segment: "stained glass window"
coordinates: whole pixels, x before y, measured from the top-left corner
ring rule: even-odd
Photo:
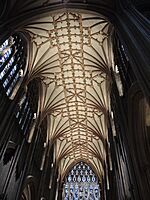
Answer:
[[[20,36],[20,35],[15,34],[17,35],[10,36],[0,47],[0,79],[7,95],[9,97],[11,96],[16,85],[19,80],[23,74],[23,71],[25,67],[26,61],[26,53],[24,49],[25,49],[25,42]]]
[[[98,178],[90,167],[91,166],[89,166],[83,162],[80,162],[72,168],[65,180],[64,189],[63,194],[64,192],[64,200],[100,200],[100,190],[98,182]]]
[[[23,95],[25,96],[21,99],[21,101],[19,105],[19,109],[17,113],[16,112],[16,117],[18,120],[18,124],[19,122],[20,127],[24,134],[27,132],[28,128],[29,127],[31,123],[31,119],[33,118],[33,112],[32,112],[30,107],[28,93],[27,95]]]
[[[32,125],[32,122],[36,119],[36,115],[38,104],[38,90],[39,92],[37,80],[34,80],[30,82],[27,87],[27,91],[24,94],[18,103],[18,109],[17,109],[15,114],[16,116],[16,118],[21,130],[22,130],[23,134],[26,134],[29,130]]]

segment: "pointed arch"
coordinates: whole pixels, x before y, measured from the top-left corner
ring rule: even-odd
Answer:
[[[66,200],[69,198],[70,199],[76,199],[74,200],[80,199],[82,198],[86,200],[91,198],[96,200],[100,199],[100,191],[99,180],[98,178],[91,167],[87,164],[82,161],[81,161],[72,167],[65,179],[64,187],[63,192],[64,192],[64,196],[63,199]]]
[[[31,200],[35,199],[36,195],[35,190],[35,181],[33,177],[32,176],[28,176],[25,181],[25,183],[21,194],[20,197],[21,200]]]

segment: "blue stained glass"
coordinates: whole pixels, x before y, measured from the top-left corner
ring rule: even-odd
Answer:
[[[6,87],[9,82],[9,80],[7,78],[3,84],[4,87]]]
[[[76,183],[75,188],[75,199],[78,199],[78,185]]]
[[[68,180],[70,183],[72,179],[71,176],[68,176]]]
[[[2,83],[8,97],[9,95],[9,98],[12,94],[15,87],[15,86],[20,78],[19,73],[14,77],[14,73],[15,74],[17,70],[21,69],[22,64],[24,61],[23,56],[24,58],[24,55],[23,48],[19,48],[23,45],[23,41],[20,37],[19,41],[17,40],[16,39],[20,36],[10,36],[0,47],[0,81],[1,79],[3,83]],[[16,63],[16,64],[14,63],[15,61]],[[12,80],[13,78],[13,82]],[[9,88],[8,86],[9,84]]]
[[[83,183],[84,182],[86,181],[86,177],[84,175],[82,178]]]
[[[66,178],[66,180],[64,186],[64,200],[72,200],[70,199],[77,200],[81,199],[84,200],[100,200],[100,192],[98,183],[98,179],[92,169],[86,164],[82,162],[81,162],[74,166]]]
[[[73,181],[76,182],[76,176],[74,174],[73,178]]]
[[[7,95],[8,96],[9,96],[11,92],[10,88],[9,88],[6,93]]]
[[[78,182],[81,182],[81,176],[77,176],[79,177],[77,178]]]
[[[88,182],[92,181],[91,180],[90,176],[88,174],[87,181]]]
[[[8,40],[7,40],[1,45],[0,50],[3,50],[8,44]]]
[[[95,176],[92,176],[92,182],[95,182],[96,178],[95,180]]]

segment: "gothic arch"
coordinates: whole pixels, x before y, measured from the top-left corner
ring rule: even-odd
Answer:
[[[80,161],[72,167],[69,172],[65,178],[63,190],[63,199],[65,199],[65,200],[69,198],[70,199],[89,199],[90,197],[99,200],[100,198],[100,192],[99,179],[98,178],[91,167],[85,163],[81,161]]]
[[[81,159],[77,159],[77,160],[71,163],[66,170],[64,174],[62,174],[61,178],[61,182],[64,182],[64,180],[67,175],[68,173],[69,175],[69,173],[73,167],[77,165],[77,164],[81,162]],[[96,168],[92,163],[92,162],[89,161],[88,163],[86,159],[82,159],[82,162],[91,167],[91,168],[94,172],[97,177],[98,177],[100,181],[102,181],[102,177],[98,174],[98,172]],[[103,164],[104,166],[104,163]]]
[[[35,182],[34,184],[35,181],[33,177],[32,176],[28,176],[25,181],[23,189],[21,195],[21,200],[35,200],[36,199],[35,188]]]

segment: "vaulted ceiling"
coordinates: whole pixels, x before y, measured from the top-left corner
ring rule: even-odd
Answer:
[[[121,14],[119,5],[120,1],[125,6],[131,1],[125,0],[55,0],[13,0],[9,1],[5,0],[0,0],[0,26],[2,31],[0,33],[0,41],[12,34],[14,30],[25,32],[30,35],[30,53],[28,82],[35,78],[39,78],[42,80],[41,103],[40,109],[41,113],[41,122],[46,116],[48,120],[48,129],[47,138],[50,145],[55,144],[55,155],[60,174],[62,179],[71,166],[82,160],[90,164],[101,180],[104,173],[104,163],[106,159],[107,125],[107,113],[110,109],[109,100],[109,88],[111,80],[110,75],[110,67],[113,66],[113,55],[112,51],[111,36],[113,31],[113,27],[109,20],[115,22],[115,15]],[[136,7],[142,10],[150,6],[150,0],[131,0]],[[96,13],[90,11],[96,11]]]
[[[57,163],[60,171],[60,175],[63,177],[70,166],[81,160],[91,164],[100,178],[103,174],[103,168],[106,157],[107,125],[107,113],[109,109],[109,95],[110,69],[113,59],[111,45],[111,36],[113,31],[113,27],[105,18],[98,14],[81,10],[62,10],[52,13],[51,12],[36,19],[25,25],[22,31],[27,32],[30,36],[30,45],[31,49],[30,56],[29,74],[28,79],[31,80],[38,77],[42,80],[43,86],[41,101],[41,120],[47,116],[48,120],[48,136],[50,144],[55,143],[55,154]]]

